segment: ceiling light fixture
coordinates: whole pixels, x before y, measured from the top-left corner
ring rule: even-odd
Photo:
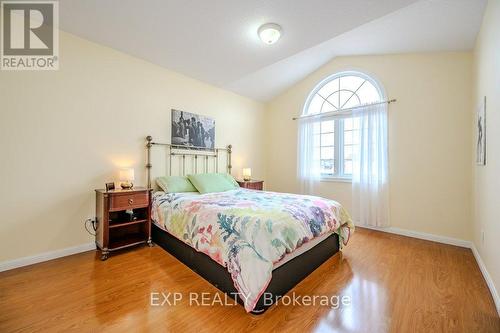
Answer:
[[[273,23],[269,23],[262,25],[258,30],[258,34],[260,38],[264,43],[269,44],[273,44],[277,42],[281,36],[281,28],[282,27],[277,24]]]

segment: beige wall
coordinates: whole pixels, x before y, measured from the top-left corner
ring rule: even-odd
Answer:
[[[157,141],[170,142],[170,108],[177,108],[214,117],[217,125],[216,142],[219,147],[231,143],[234,147],[234,173],[239,174],[243,166],[251,166],[256,178],[265,178],[265,170],[261,125],[263,118],[263,105],[102,46],[97,45],[65,33],[60,34],[60,70],[51,72],[0,72],[0,183],[0,211],[2,215],[0,226],[0,262],[91,242],[93,238],[83,229],[83,220],[94,215],[94,189],[103,187],[105,182],[116,179],[116,170],[121,166],[131,165],[136,169],[136,185],[145,185],[145,162],[144,141],[146,135],[152,135]]]
[[[500,126],[500,2],[495,0],[488,3],[480,33],[478,37],[474,57],[475,79],[474,108],[478,106],[483,97],[487,96],[486,121],[486,166],[474,166],[474,180],[475,198],[473,228],[473,241],[496,287],[497,291],[500,290],[500,243],[499,239],[500,231]],[[481,237],[484,231],[484,243]],[[475,144],[473,152],[475,158]],[[500,303],[496,307],[500,309]]]
[[[420,54],[343,57],[335,59],[289,89],[270,103],[266,115],[266,132],[272,136],[267,141],[267,168],[268,188],[275,191],[296,192],[300,190],[296,175],[297,147],[297,122],[290,119],[301,114],[306,97],[316,84],[329,75],[339,71],[355,69],[372,75],[382,83],[388,97],[398,99],[389,109],[389,136],[390,210],[391,226],[399,228],[468,240],[470,236],[471,204],[471,174],[470,152],[472,139],[470,111],[472,104],[472,53],[433,53]],[[351,205],[351,183],[322,182],[316,194],[335,199],[350,209]]]

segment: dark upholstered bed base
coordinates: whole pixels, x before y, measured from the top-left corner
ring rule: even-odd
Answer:
[[[237,293],[230,275],[227,270],[204,253],[198,252],[191,247],[157,226],[153,222],[152,227],[152,237],[153,241],[186,265],[220,290],[225,293],[234,298]],[[339,251],[339,240],[337,234],[333,234],[301,255],[292,259],[274,270],[272,279],[265,292],[268,293],[267,301],[270,299],[269,295],[272,294],[272,300],[276,301],[328,259]],[[271,304],[265,304],[263,295],[252,312],[255,314],[263,313]],[[241,298],[237,296],[237,301],[242,304]]]

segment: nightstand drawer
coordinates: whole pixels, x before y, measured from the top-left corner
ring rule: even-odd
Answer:
[[[119,195],[115,195],[110,197],[110,205],[109,210],[112,211],[144,207],[149,205],[149,200],[148,191],[143,193],[135,193]]]
[[[251,189],[263,190],[262,189],[262,183],[258,182],[253,182],[255,183],[251,183],[247,184],[246,188]]]
[[[256,180],[246,181],[241,180],[237,180],[238,183],[240,187],[249,189],[258,190],[263,190],[263,181]]]

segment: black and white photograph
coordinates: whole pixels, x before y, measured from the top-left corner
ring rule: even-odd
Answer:
[[[476,134],[476,163],[479,165],[486,165],[486,105],[486,98],[485,96],[480,105],[477,109],[476,120],[476,127],[477,125]]]
[[[215,135],[215,120],[211,118],[204,116],[179,110],[172,109],[171,120],[172,118],[171,139],[171,143],[174,145],[184,146],[192,148],[205,149],[214,149]]]

